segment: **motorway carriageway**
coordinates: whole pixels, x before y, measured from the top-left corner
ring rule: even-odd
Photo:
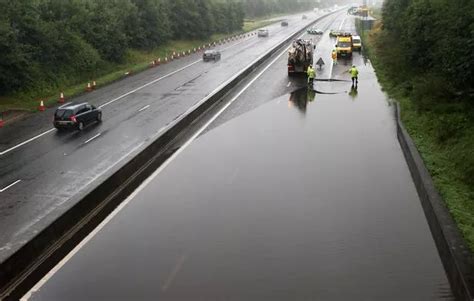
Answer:
[[[327,65],[317,73],[319,78],[348,79],[347,69],[353,62],[361,71],[359,89],[354,92],[348,82],[316,82],[317,94],[307,89],[303,78],[287,78],[285,51],[279,53],[227,96],[222,105],[197,127],[194,135],[95,230],[25,296],[24,300],[417,300],[452,300],[452,294],[397,138],[392,107],[381,90],[370,62],[359,54],[332,67],[327,59],[335,42],[326,31],[317,45],[316,59],[323,57]],[[353,19],[340,14],[332,26],[353,31]]]
[[[90,125],[81,132],[58,132],[51,128],[54,109],[34,115],[27,119],[15,123],[0,130],[1,151],[0,156],[0,261],[7,258],[27,241],[77,202],[78,195],[91,190],[102,180],[129,160],[145,145],[159,136],[164,128],[231,77],[271,48],[321,15],[310,13],[308,20],[302,20],[301,15],[288,17],[289,27],[281,27],[279,23],[268,26],[271,35],[267,38],[259,38],[255,35],[244,39],[217,47],[222,53],[222,61],[203,63],[200,54],[192,55],[162,66],[154,68],[75,99],[76,104],[86,101],[103,109],[103,123]],[[329,22],[335,17],[331,16],[320,23]]]

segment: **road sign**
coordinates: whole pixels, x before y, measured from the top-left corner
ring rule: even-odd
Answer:
[[[317,65],[318,65],[320,69],[321,69],[324,64],[325,66],[325,64],[322,58],[320,57],[316,64]]]

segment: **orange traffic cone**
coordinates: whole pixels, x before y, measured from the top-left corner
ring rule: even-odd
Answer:
[[[92,89],[95,90],[97,85],[95,80],[94,82],[93,80],[92,85]]]
[[[0,128],[2,128],[4,126],[3,113],[0,113]]]
[[[46,109],[43,101],[41,100],[40,102],[39,111],[45,111],[45,109]]]
[[[152,62],[151,60],[150,67],[155,67],[155,61],[153,60]]]
[[[87,92],[91,92],[92,91],[92,87],[90,82],[88,82],[86,89]]]
[[[59,103],[61,104],[65,102],[65,99],[63,91],[62,93],[61,91],[60,96],[58,102]]]

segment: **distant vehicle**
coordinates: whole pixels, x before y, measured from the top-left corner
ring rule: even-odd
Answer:
[[[305,20],[308,18],[306,15],[302,15],[302,19]]]
[[[288,52],[288,63],[287,61],[288,75],[290,76],[294,74],[299,73],[306,74],[308,67],[313,64],[313,51],[315,48],[314,44],[309,40],[298,39],[293,42]]]
[[[310,28],[307,31],[308,34],[318,35],[322,35],[323,33],[323,31],[321,29],[314,27]]]
[[[82,131],[85,126],[90,123],[95,122],[102,122],[102,111],[94,106],[87,103],[83,103],[79,104],[67,104],[60,107],[55,110],[53,125],[59,130],[66,129],[76,129]]]
[[[258,37],[268,37],[269,35],[269,31],[266,29],[261,29],[259,30],[258,31]]]
[[[331,29],[329,33],[329,36],[334,37],[336,37],[341,34],[341,31],[340,30],[332,29]]]
[[[352,35],[352,40],[353,50],[358,51],[360,51],[362,47],[361,37],[359,36],[354,35],[353,37]]]
[[[219,51],[215,50],[208,50],[203,53],[203,61],[206,62],[212,60],[216,61],[221,59],[221,54]]]
[[[338,58],[339,57],[352,57],[352,34],[348,33],[340,33],[337,37],[336,49]]]
[[[285,27],[289,25],[288,22],[289,21],[282,21],[281,24],[281,26]]]

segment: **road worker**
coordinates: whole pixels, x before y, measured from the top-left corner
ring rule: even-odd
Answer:
[[[333,64],[336,65],[337,65],[338,61],[337,60],[337,50],[335,49],[333,50],[331,55],[332,55]]]
[[[308,84],[313,84],[314,80],[316,76],[316,73],[312,65],[308,66],[307,72],[308,80]]]
[[[358,76],[359,72],[354,64],[351,69],[350,68],[348,72],[351,74],[352,84],[352,86],[357,86],[358,84]]]

